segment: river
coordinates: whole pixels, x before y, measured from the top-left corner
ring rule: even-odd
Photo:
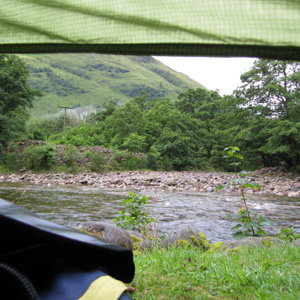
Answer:
[[[120,200],[128,196],[128,191],[118,190],[107,190],[83,186],[34,185],[10,183],[0,183],[0,198],[7,200],[24,207],[35,213],[40,217],[67,226],[78,228],[86,221],[112,221],[120,209]],[[150,203],[145,209],[156,219],[158,232],[167,234],[185,226],[190,226],[206,234],[210,242],[214,242],[231,239],[232,237],[230,228],[236,224],[228,215],[238,211],[243,206],[240,196],[221,193],[191,193],[169,192],[150,192],[145,195],[150,196]],[[282,228],[293,227],[300,232],[300,198],[294,198],[260,195],[247,195],[250,209],[272,221],[273,225],[265,227],[268,234],[275,234]]]

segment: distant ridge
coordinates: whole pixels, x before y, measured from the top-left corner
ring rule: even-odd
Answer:
[[[30,73],[30,83],[32,87],[42,90],[43,94],[42,98],[35,101],[32,113],[32,118],[38,118],[48,116],[57,113],[62,109],[58,106],[69,106],[76,107],[83,110],[96,108],[109,101],[125,102],[129,99],[137,96],[144,92],[149,95],[150,99],[165,97],[176,99],[178,94],[190,88],[204,88],[203,86],[182,73],[178,73],[157,60],[150,56],[123,56],[91,54],[33,54],[27,55],[21,54],[20,57],[25,61]]]

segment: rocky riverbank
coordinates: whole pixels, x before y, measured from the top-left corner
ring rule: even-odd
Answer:
[[[130,171],[126,172],[90,173],[67,174],[61,173],[36,174],[28,172],[20,174],[0,174],[0,182],[16,182],[36,184],[77,185],[87,185],[93,187],[105,189],[118,189],[144,191],[161,191],[194,192],[215,192],[220,185],[225,185],[237,175],[233,174],[216,172],[171,172],[149,171]],[[264,194],[274,194],[278,196],[300,197],[300,178],[284,172],[280,169],[269,168],[260,170],[250,173],[248,179],[262,186],[260,189],[252,190],[248,189],[247,193]],[[237,192],[239,187],[230,185],[223,190],[223,192]]]

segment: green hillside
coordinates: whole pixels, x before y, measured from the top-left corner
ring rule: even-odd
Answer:
[[[30,83],[32,87],[43,91],[43,97],[35,101],[32,113],[32,117],[41,117],[54,114],[62,110],[59,106],[69,106],[81,108],[88,108],[92,109],[108,101],[114,100],[122,102],[146,92],[152,98],[158,98],[163,97],[176,98],[179,92],[183,92],[189,88],[198,88],[203,86],[181,73],[176,72],[150,56],[124,56],[89,54],[34,54],[30,55],[19,55],[25,62],[30,72]]]

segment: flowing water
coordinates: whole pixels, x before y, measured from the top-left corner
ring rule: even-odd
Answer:
[[[7,200],[24,207],[36,213],[39,217],[68,226],[77,227],[88,221],[110,221],[117,216],[120,206],[120,200],[128,196],[128,191],[104,190],[83,186],[76,187],[48,185],[48,186],[0,183],[0,198]],[[230,228],[236,224],[228,215],[236,212],[243,206],[240,196],[221,193],[194,193],[164,192],[150,193],[144,192],[150,199],[150,203],[147,207],[147,211],[157,220],[157,230],[162,233],[167,233],[175,231],[182,227],[190,226],[206,234],[210,242],[232,239]],[[268,234],[276,234],[280,228],[286,228],[292,226],[300,232],[300,198],[294,198],[271,196],[259,196],[251,195],[247,197],[250,209],[266,217],[273,222],[272,226],[265,227]]]

